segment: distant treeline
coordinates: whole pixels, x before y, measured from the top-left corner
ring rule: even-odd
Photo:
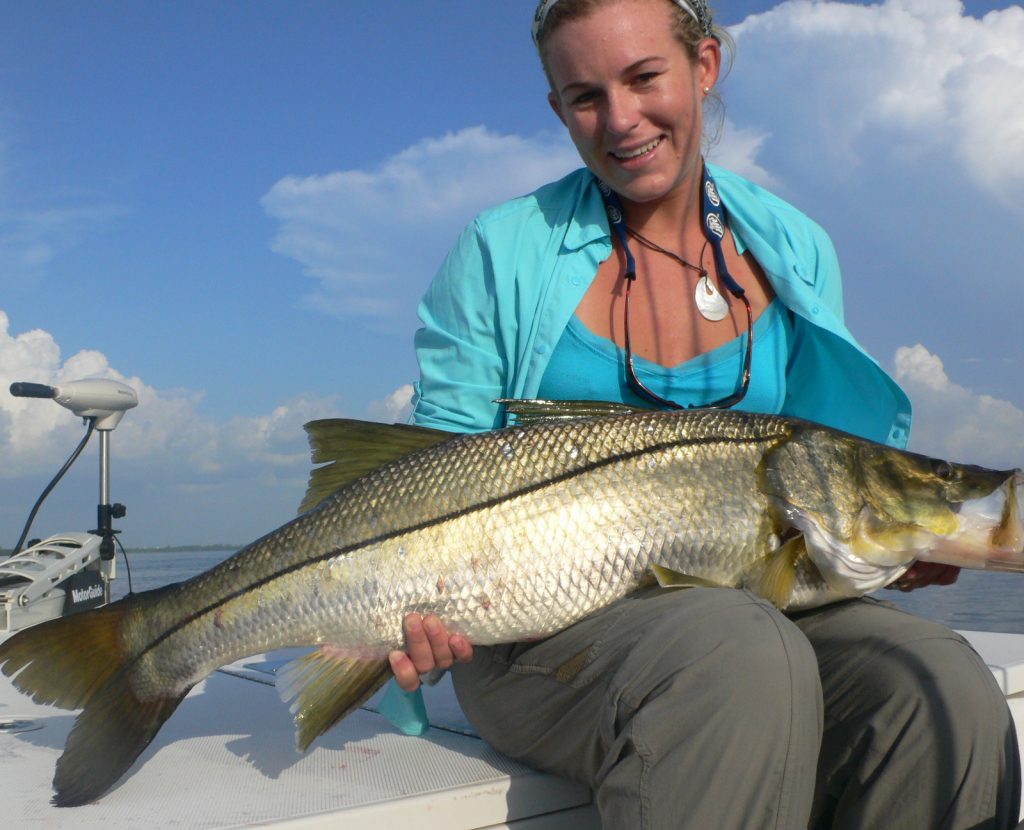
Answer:
[[[243,545],[219,544],[208,544],[206,545],[172,545],[149,547],[127,547],[126,550],[130,553],[155,553],[178,552],[198,552],[232,550],[240,550]],[[10,557],[14,550],[0,547],[0,560]]]
[[[149,547],[126,547],[127,553],[154,553],[177,552],[197,552],[231,550],[239,550],[243,545],[221,544],[209,544],[205,545],[172,545]]]

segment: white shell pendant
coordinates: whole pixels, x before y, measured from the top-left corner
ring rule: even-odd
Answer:
[[[706,274],[698,279],[695,290],[695,302],[698,310],[705,319],[714,322],[722,320],[727,316],[729,309],[726,301]]]

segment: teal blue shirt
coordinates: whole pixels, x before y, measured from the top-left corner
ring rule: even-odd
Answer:
[[[577,315],[573,316],[554,350],[538,391],[541,399],[613,401],[640,407],[652,406],[629,386],[626,376],[624,351],[612,341],[589,330]],[[634,371],[642,383],[658,396],[685,406],[704,406],[732,395],[739,388],[744,364],[746,333],[720,346],[676,365],[667,367],[638,356],[633,357]],[[786,371],[793,340],[791,315],[777,299],[771,301],[754,322],[750,385],[746,394],[734,408],[746,411],[776,413],[782,408],[786,391]]]
[[[418,309],[423,325],[414,339],[421,375],[414,398],[413,420],[418,424],[456,431],[479,431],[502,426],[498,397],[535,398],[555,347],[602,262],[612,253],[612,241],[602,201],[591,172],[582,168],[553,183],[484,212],[463,231],[435,277]],[[821,228],[789,204],[744,178],[709,164],[728,214],[730,229],[741,254],[748,249],[760,265],[779,300],[793,313],[793,338],[781,414],[804,418],[895,446],[904,447],[910,434],[910,403],[901,389],[859,345],[844,323],[840,272],[832,242]]]
[[[590,172],[582,168],[560,180],[483,213],[464,230],[438,272],[418,309],[423,325],[414,339],[421,375],[414,398],[413,420],[418,424],[454,431],[480,431],[502,426],[498,397],[536,398],[555,349],[602,261],[612,253],[612,243],[603,203]],[[780,413],[803,418],[904,448],[911,423],[909,399],[857,342],[844,324],[841,278],[834,247],[824,231],[795,208],[756,185],[719,167],[708,165],[728,213],[730,229],[741,254],[750,249],[782,304],[793,312],[783,398],[775,402]],[[404,694],[391,682],[380,710],[406,733],[419,734],[428,727],[420,693]]]

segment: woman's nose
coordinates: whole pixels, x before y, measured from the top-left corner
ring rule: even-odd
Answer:
[[[611,133],[618,135],[626,135],[636,127],[640,119],[636,96],[625,90],[621,90],[607,95],[606,129]]]

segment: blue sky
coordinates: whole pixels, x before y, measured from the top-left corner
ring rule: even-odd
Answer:
[[[53,383],[91,374],[123,378],[139,388],[143,402],[114,433],[114,497],[128,504],[124,540],[137,544],[247,540],[292,516],[306,475],[302,421],[331,414],[388,419],[400,414],[404,386],[416,377],[411,345],[417,300],[459,228],[482,208],[557,177],[577,164],[550,110],[528,31],[532,0],[328,2],[27,3],[0,0],[0,531],[0,545],[13,545],[32,501],[81,434],[75,419],[52,404],[13,400],[4,391],[13,379]],[[722,88],[728,123],[713,158],[767,185],[817,219],[833,235],[843,263],[850,328],[910,392],[917,410],[917,448],[990,465],[1024,465],[1024,288],[1024,8],[1004,1],[890,0],[882,4],[721,2],[718,19],[735,27],[738,59]],[[86,455],[37,521],[38,534],[83,527],[94,519],[96,459]]]

